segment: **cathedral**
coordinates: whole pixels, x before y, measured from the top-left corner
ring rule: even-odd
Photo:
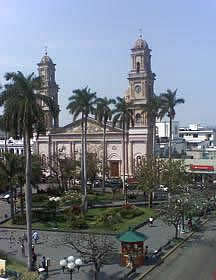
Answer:
[[[128,74],[128,80],[129,84],[125,96],[126,101],[130,102],[134,118],[134,125],[129,128],[126,139],[125,148],[125,166],[126,176],[131,177],[133,176],[137,165],[142,156],[148,155],[152,153],[152,146],[153,142],[152,135],[152,130],[150,122],[145,114],[141,114],[142,110],[142,104],[145,104],[149,98],[153,95],[155,75],[151,69],[151,50],[145,40],[140,36],[134,44],[131,50],[131,68]],[[47,107],[42,104],[43,109],[45,113],[48,130],[47,135],[41,135],[37,140],[35,147],[35,152],[41,156],[44,161],[50,158],[55,154],[60,153],[78,160],[81,155],[81,121],[77,120],[63,127],[59,127],[58,118],[54,121]],[[109,169],[108,177],[119,177],[123,175],[123,165],[122,154],[123,144],[122,129],[113,127],[108,125],[106,139],[106,148],[107,162]],[[59,88],[55,81],[55,65],[46,52],[38,66],[39,76],[41,77],[43,87],[39,93],[50,96],[58,103],[58,92]],[[97,155],[98,159],[102,160],[103,154],[103,127],[100,123],[90,117],[88,120],[87,143],[87,148],[89,153],[93,153]]]

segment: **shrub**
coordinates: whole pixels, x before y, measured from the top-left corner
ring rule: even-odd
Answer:
[[[86,223],[85,219],[79,216],[74,215],[73,217],[74,218],[69,221],[71,222],[68,222],[68,224],[71,228],[78,229],[87,229],[88,227],[87,223]]]
[[[24,215],[18,214],[14,216],[13,224],[21,225],[25,225],[26,223],[26,216]]]
[[[32,202],[39,202],[43,201],[48,200],[47,194],[36,194],[32,196]]]

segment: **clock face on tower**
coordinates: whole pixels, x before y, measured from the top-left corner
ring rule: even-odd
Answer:
[[[140,85],[136,85],[135,88],[135,92],[139,94],[141,91],[141,86]]]

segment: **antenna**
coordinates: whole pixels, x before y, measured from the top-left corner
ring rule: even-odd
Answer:
[[[47,57],[47,52],[48,48],[49,47],[45,46],[45,54]]]

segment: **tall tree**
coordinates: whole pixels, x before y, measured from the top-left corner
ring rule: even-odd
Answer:
[[[0,175],[1,181],[3,178],[4,182],[6,178],[6,183],[10,192],[10,209],[12,221],[14,221],[14,217],[15,213],[14,208],[14,189],[17,183],[17,175],[19,171],[19,162],[20,160],[18,156],[11,153],[5,153],[4,156],[4,161],[0,161]]]
[[[113,119],[113,127],[115,127],[118,123],[121,129],[122,127],[122,134],[123,146],[122,154],[123,170],[123,190],[125,198],[125,202],[127,205],[127,188],[125,188],[125,139],[126,133],[128,130],[131,124],[132,127],[134,123],[133,114],[131,108],[131,104],[125,101],[127,100],[123,99],[125,98],[117,97],[117,102],[113,111],[114,116]]]
[[[152,154],[154,157],[155,153],[155,126],[157,117],[162,119],[161,106],[161,97],[154,94],[151,98],[148,99],[147,103],[142,105],[142,114],[147,114],[147,118],[149,121],[149,125],[153,134],[152,136],[153,140],[153,149]]]
[[[152,193],[157,189],[160,184],[160,172],[162,168],[163,164],[163,160],[159,158],[149,156],[147,157],[143,157],[136,169],[136,176],[138,183],[138,188],[144,192],[148,193],[149,201],[149,207],[152,208]]]
[[[108,121],[112,119],[112,112],[111,105],[116,103],[117,102],[113,99],[109,99],[106,97],[104,98],[99,98],[96,100],[97,104],[95,117],[99,122],[103,124],[103,172],[103,184],[102,182],[103,191],[105,191],[105,183],[106,163],[107,160],[106,155],[106,133],[107,125]]]
[[[160,112],[160,116],[162,117],[167,114],[167,115],[169,119],[169,159],[171,158],[172,150],[172,123],[175,117],[176,112],[175,111],[175,106],[179,104],[182,104],[186,101],[182,98],[177,98],[176,93],[177,95],[177,89],[173,91],[169,89],[167,89],[167,92],[160,95],[161,99],[161,104],[162,108]]]
[[[19,72],[6,73],[5,78],[8,81],[0,95],[0,106],[4,106],[3,116],[6,122],[6,131],[16,131],[20,137],[24,135],[24,146],[26,162],[25,171],[25,180],[26,186],[25,190],[26,212],[27,232],[28,246],[27,250],[28,254],[28,271],[32,270],[32,210],[31,212],[32,204],[31,171],[32,162],[31,155],[30,139],[35,131],[38,135],[41,132],[45,132],[44,119],[44,113],[41,106],[41,103],[46,104],[55,119],[58,115],[59,110],[58,107],[50,97],[39,94],[38,91],[41,87],[41,82],[39,77],[35,77],[33,73],[25,77],[22,72],[18,71]]]
[[[87,130],[88,116],[95,113],[95,107],[94,107],[96,99],[96,93],[91,91],[88,87],[86,87],[82,89],[77,89],[73,91],[73,96],[69,97],[69,101],[70,101],[67,107],[69,111],[73,116],[74,121],[81,115],[82,140],[82,148],[81,169],[81,173],[83,193],[82,200],[82,208],[85,213],[87,210],[87,203],[88,205],[87,198],[87,162],[86,158],[87,150]]]

